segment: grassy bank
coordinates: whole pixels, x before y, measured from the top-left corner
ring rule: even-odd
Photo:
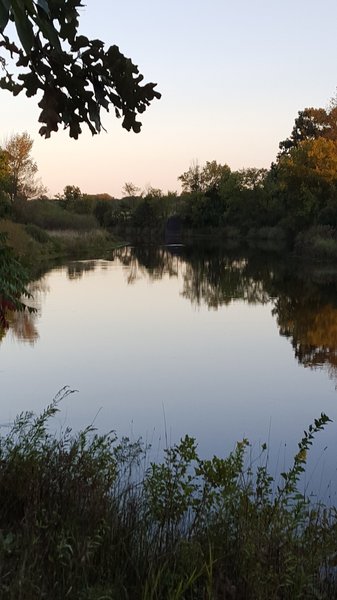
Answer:
[[[146,466],[146,451],[140,442],[132,443],[127,439],[117,440],[114,433],[100,436],[90,427],[76,435],[67,429],[60,435],[52,435],[50,419],[58,411],[58,397],[39,418],[29,413],[19,416],[9,431],[0,437],[0,597],[6,600],[45,598],[59,600],[69,598],[88,600],[146,599],[216,599],[258,599],[337,598],[337,591],[333,577],[336,551],[336,510],[310,506],[296,488],[305,464],[306,454],[314,436],[328,422],[323,414],[304,435],[290,471],[282,474],[283,485],[276,487],[268,472],[264,460],[267,448],[261,447],[260,466],[254,470],[245,466],[249,445],[246,440],[241,441],[227,458],[214,457],[203,461],[198,455],[195,441],[188,437],[165,451],[163,462]],[[71,393],[64,389],[61,398]]]
[[[99,257],[107,253],[113,249],[121,245],[121,241],[103,229],[96,227],[89,230],[78,230],[74,229],[58,230],[52,230],[48,231],[33,224],[26,225],[3,219],[0,222],[0,232],[6,232],[8,235],[8,243],[13,249],[16,255],[23,264],[29,267],[43,261],[56,258],[88,258]]]

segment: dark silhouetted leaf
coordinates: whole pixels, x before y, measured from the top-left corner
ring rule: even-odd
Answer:
[[[8,8],[5,7],[1,0],[0,1],[0,31],[3,31],[7,24],[9,19],[9,12]]]
[[[40,8],[46,13],[48,17],[50,16],[50,12],[48,2],[45,0],[37,0],[37,3]]]
[[[28,97],[36,94],[39,89],[43,91],[43,96],[39,104],[41,111],[39,119],[43,124],[40,130],[41,135],[49,138],[51,131],[57,131],[60,122],[69,130],[69,135],[76,139],[81,132],[81,126],[84,122],[93,134],[100,132],[102,128],[101,117],[101,107],[109,111],[109,106],[113,105],[117,117],[123,117],[123,127],[130,131],[139,132],[142,124],[137,121],[137,115],[144,112],[154,98],[159,98],[160,94],[154,91],[155,84],[141,85],[143,78],[135,64],[121,53],[118,46],[114,45],[105,50],[104,43],[98,39],[91,40],[85,36],[78,34],[80,0],[0,0],[0,25],[6,28],[11,8],[21,45],[16,46],[4,33],[0,42],[0,48],[5,49],[16,62],[16,66],[19,71],[15,76],[7,72],[0,80],[0,87],[17,94],[24,89]],[[53,84],[54,105],[49,92]],[[20,67],[24,67],[25,71],[20,73]]]
[[[29,54],[34,43],[34,39],[33,28],[31,21],[27,17],[23,8],[19,0],[12,0],[12,9],[14,17],[15,23],[16,28],[22,45],[26,53]]]

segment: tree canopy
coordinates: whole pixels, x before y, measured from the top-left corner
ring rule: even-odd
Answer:
[[[218,164],[214,159],[213,161],[208,161],[201,169],[198,163],[191,165],[188,170],[178,177],[178,180],[181,181],[183,192],[189,193],[198,192],[206,192],[219,187],[221,183],[228,178],[231,172],[229,166],[225,164],[225,165]]]
[[[316,183],[332,183],[337,184],[337,141],[323,137],[318,137],[312,140],[307,139],[298,144],[298,146],[291,149],[287,155],[279,157],[279,168],[285,179],[289,182],[298,181],[312,186]]]
[[[5,51],[5,56],[0,56],[0,65],[5,73],[0,79],[0,88],[9,90],[15,96],[24,90],[28,98],[42,92],[42,97],[38,104],[41,109],[39,120],[42,124],[39,133],[47,138],[62,125],[69,130],[70,137],[77,139],[81,132],[83,123],[88,126],[92,134],[98,133],[102,130],[101,107],[109,111],[109,106],[113,105],[116,117],[122,118],[122,126],[129,131],[140,132],[141,124],[137,117],[144,112],[154,98],[160,98],[160,94],[154,89],[157,84],[149,83],[142,85],[143,77],[132,60],[124,56],[115,44],[106,49],[102,41],[98,39],[91,40],[78,33],[79,23],[79,8],[83,6],[80,0],[0,0],[0,50]],[[6,33],[10,20],[14,23],[20,43],[16,43]],[[5,57],[14,60],[20,74],[16,75],[10,72]]]
[[[36,177],[38,170],[37,165],[31,156],[33,141],[26,131],[21,134],[13,134],[5,140],[3,151],[7,159],[8,174],[4,179],[2,186],[1,171],[0,172],[0,190],[3,186],[8,193],[12,202],[18,198],[26,200],[42,194],[47,190],[44,187]]]
[[[279,146],[280,150],[280,155],[286,154],[290,152],[292,148],[296,148],[302,142],[310,140],[314,140],[321,137],[332,140],[337,140],[337,107],[334,103],[329,109],[319,108],[306,108],[299,112],[294,124],[290,137],[285,140],[280,142]]]

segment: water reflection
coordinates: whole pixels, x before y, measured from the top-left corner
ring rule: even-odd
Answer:
[[[276,317],[279,326],[280,334],[290,339],[297,359],[304,366],[312,368],[326,368],[330,376],[337,380],[337,310],[336,303],[329,302],[328,298],[324,298],[321,289],[309,297],[302,295],[289,297],[282,295],[277,299],[273,313]]]
[[[67,265],[67,276],[69,280],[77,280],[82,278],[84,274],[95,270],[97,265],[95,260],[90,261],[85,261],[73,262]]]
[[[127,248],[116,252],[116,257],[130,269],[127,276],[128,283],[133,283],[139,278],[146,276],[150,279],[157,279],[166,274],[170,276],[181,276],[183,281],[182,296],[196,306],[206,305],[210,309],[217,310],[222,306],[240,300],[250,304],[263,304],[270,303],[279,328],[280,335],[290,339],[297,361],[307,367],[327,369],[329,375],[337,379],[337,270],[302,265],[271,254],[241,253],[237,249],[229,253],[227,248],[225,253],[221,247],[194,246],[171,249],[162,248],[140,247]]]
[[[38,280],[31,282],[27,287],[28,292],[30,292],[31,296],[29,300],[29,306],[35,309],[35,312],[27,312],[29,311],[20,312],[12,311],[8,312],[7,317],[9,327],[9,331],[13,338],[14,338],[21,342],[25,342],[33,345],[38,341],[39,337],[37,322],[40,315],[43,297],[49,292],[49,288],[46,277],[42,276]],[[5,337],[7,330],[0,327],[0,340]]]
[[[174,246],[167,250],[161,247],[143,246],[137,247],[126,247],[115,250],[114,256],[128,269],[127,274],[127,283],[132,284],[139,279],[145,276],[152,280],[159,280],[165,275],[176,278],[183,267],[184,261],[174,250]]]
[[[39,337],[36,325],[36,314],[32,313],[24,312],[12,312],[8,317],[10,330],[11,334],[20,341],[28,342],[29,344],[34,345]]]
[[[307,267],[273,254],[239,249],[225,250],[219,246],[200,245],[196,246],[180,246],[160,247],[142,246],[118,248],[110,259],[123,266],[127,283],[133,285],[140,280],[158,281],[165,276],[181,280],[180,295],[197,308],[205,305],[211,311],[239,300],[249,304],[270,304],[272,313],[276,320],[280,335],[290,339],[298,363],[311,368],[325,368],[331,377],[337,379],[337,271],[324,267]],[[30,284],[37,314],[17,313],[9,315],[10,331],[16,339],[34,344],[38,339],[38,320],[43,296],[48,293],[47,278],[41,277]],[[107,270],[112,261],[79,261],[66,264],[68,280],[75,281],[97,269]],[[0,340],[7,333],[0,331]]]

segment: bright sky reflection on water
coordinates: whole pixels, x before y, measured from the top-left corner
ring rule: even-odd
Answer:
[[[187,262],[172,256],[169,268],[147,268],[135,259],[121,261],[93,261],[54,268],[35,287],[35,298],[40,310],[33,320],[35,335],[33,342],[19,340],[23,327],[7,334],[0,345],[1,423],[10,422],[18,412],[26,410],[40,411],[65,384],[79,391],[65,401],[57,418],[59,426],[70,425],[76,429],[94,421],[100,431],[116,429],[119,435],[140,436],[160,449],[165,445],[165,437],[173,443],[186,433],[196,437],[202,455],[224,454],[233,448],[236,441],[246,436],[253,444],[253,453],[257,455],[259,442],[270,441],[272,470],[279,471],[288,464],[305,427],[323,411],[337,421],[335,381],[327,376],[326,370],[305,368],[296,360],[289,338],[281,337],[276,319],[271,313],[275,302],[271,299],[264,304],[247,302],[239,298],[210,309],[209,290],[204,287],[200,305],[191,295]],[[309,485],[325,495],[329,480],[335,479],[337,462],[334,450],[337,439],[337,424],[333,423],[317,439],[310,466]]]

